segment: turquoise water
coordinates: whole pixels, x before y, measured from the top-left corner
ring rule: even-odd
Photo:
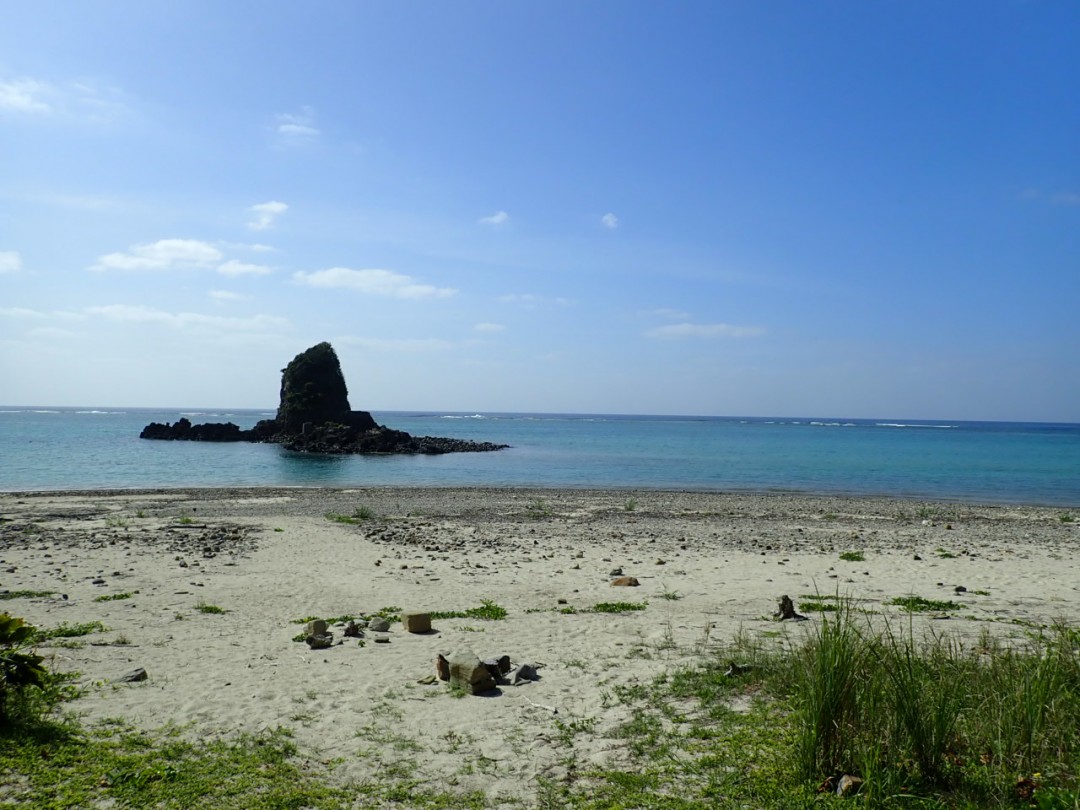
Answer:
[[[150,421],[173,422],[185,415],[194,422],[232,421],[244,428],[274,414],[267,410],[199,412],[176,409],[0,408],[0,491],[205,486],[359,486],[388,485],[646,488],[739,491],[775,491],[893,496],[982,502],[1080,506],[1080,425],[942,421],[724,418],[519,414],[373,413],[379,423],[417,435],[435,435],[511,444],[510,449],[494,453],[380,457],[303,455],[269,445],[145,441],[137,436]]]

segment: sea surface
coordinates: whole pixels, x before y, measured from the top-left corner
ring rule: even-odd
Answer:
[[[0,491],[255,486],[488,486],[657,489],[869,495],[1000,504],[1023,504],[1080,507],[1080,424],[927,421],[896,419],[758,418],[477,413],[373,412],[378,423],[417,435],[434,435],[510,444],[507,451],[430,456],[333,456],[302,454],[265,444],[141,441],[137,435],[148,422],[174,422],[184,415],[193,422],[233,422],[245,429],[275,414],[272,410],[193,411],[183,409],[0,407]]]

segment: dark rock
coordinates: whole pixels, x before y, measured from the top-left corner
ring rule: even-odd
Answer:
[[[314,634],[306,636],[305,641],[312,650],[321,649],[327,649],[333,645],[333,634],[329,632],[322,634]]]
[[[859,791],[863,783],[863,779],[859,777],[845,774],[841,776],[836,785],[835,794],[842,797],[850,795]]]
[[[144,668],[137,668],[116,679],[116,683],[137,682],[147,680],[148,674]]]
[[[448,659],[441,654],[438,654],[435,660],[436,672],[438,679],[442,681],[450,681],[450,664]]]
[[[423,454],[432,455],[456,452],[483,452],[504,449],[508,445],[435,437],[415,437],[405,432],[378,425],[368,411],[353,411],[348,400],[348,392],[337,355],[329,343],[323,342],[299,354],[283,369],[278,410],[275,419],[260,420],[252,429],[244,430],[232,423],[210,423],[194,425],[185,417],[173,424],[150,423],[139,435],[145,439],[221,442],[241,441],[275,443],[293,451],[326,454]]]
[[[304,434],[309,422],[311,426],[321,426],[329,423],[350,426],[353,416],[348,399],[348,391],[336,352],[328,342],[322,342],[297,355],[282,371],[279,406],[276,420],[280,429],[287,434]],[[357,419],[356,428],[369,429],[377,426],[370,414],[359,412],[363,415]]]
[[[793,602],[788,595],[783,595],[779,601],[778,608],[775,618],[779,620],[791,620],[802,621],[807,620],[807,617],[797,613]]]

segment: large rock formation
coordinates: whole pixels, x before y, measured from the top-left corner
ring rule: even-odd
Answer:
[[[261,420],[251,430],[243,430],[233,423],[210,423],[195,425],[183,417],[174,424],[151,423],[140,433],[140,438],[168,440],[271,442],[296,451],[338,454],[389,454],[394,453],[429,454],[499,450],[507,446],[436,437],[414,437],[407,433],[380,426],[367,411],[353,411],[348,400],[348,391],[336,352],[329,343],[323,342],[299,354],[283,369],[279,405],[275,419]]]

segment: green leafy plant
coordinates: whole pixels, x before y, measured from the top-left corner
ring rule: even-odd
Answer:
[[[590,612],[601,613],[620,613],[644,610],[649,606],[647,602],[636,603],[630,602],[601,602],[593,606]]]
[[[953,601],[927,599],[920,596],[910,595],[911,596],[896,597],[884,604],[900,607],[905,612],[941,612],[961,609],[963,605]]]
[[[62,623],[55,628],[37,629],[34,635],[35,642],[45,641],[56,638],[71,638],[83,636],[98,632],[105,632],[108,628],[99,621],[94,621],[74,624]]]
[[[865,556],[863,552],[859,551],[846,551],[839,554],[839,559],[850,562],[860,562],[865,561]]]
[[[362,505],[356,507],[351,514],[326,513],[326,518],[334,522],[353,525],[359,524],[374,518],[376,513],[370,508]]]
[[[124,600],[129,599],[140,592],[136,589],[135,591],[104,595],[95,597],[93,601],[98,602],[104,602]]]
[[[20,591],[8,591],[0,592],[0,600],[8,600],[20,598],[41,598],[51,596],[56,592],[50,591],[18,590]]]
[[[32,687],[42,687],[47,683],[48,672],[43,665],[43,658],[30,650],[37,636],[36,628],[25,623],[23,619],[0,613],[0,725],[7,722],[11,701],[17,698],[21,692]]]
[[[200,602],[196,604],[195,609],[199,612],[205,614],[222,614],[226,613],[226,610],[218,606],[200,601]]]
[[[465,618],[489,620],[498,620],[505,619],[509,612],[491,600],[482,600],[481,606],[461,611],[436,611],[431,614],[433,620],[456,618]]]
[[[531,500],[526,509],[526,515],[528,519],[535,521],[541,520],[551,516],[552,510],[549,504],[542,499],[538,498]]]

